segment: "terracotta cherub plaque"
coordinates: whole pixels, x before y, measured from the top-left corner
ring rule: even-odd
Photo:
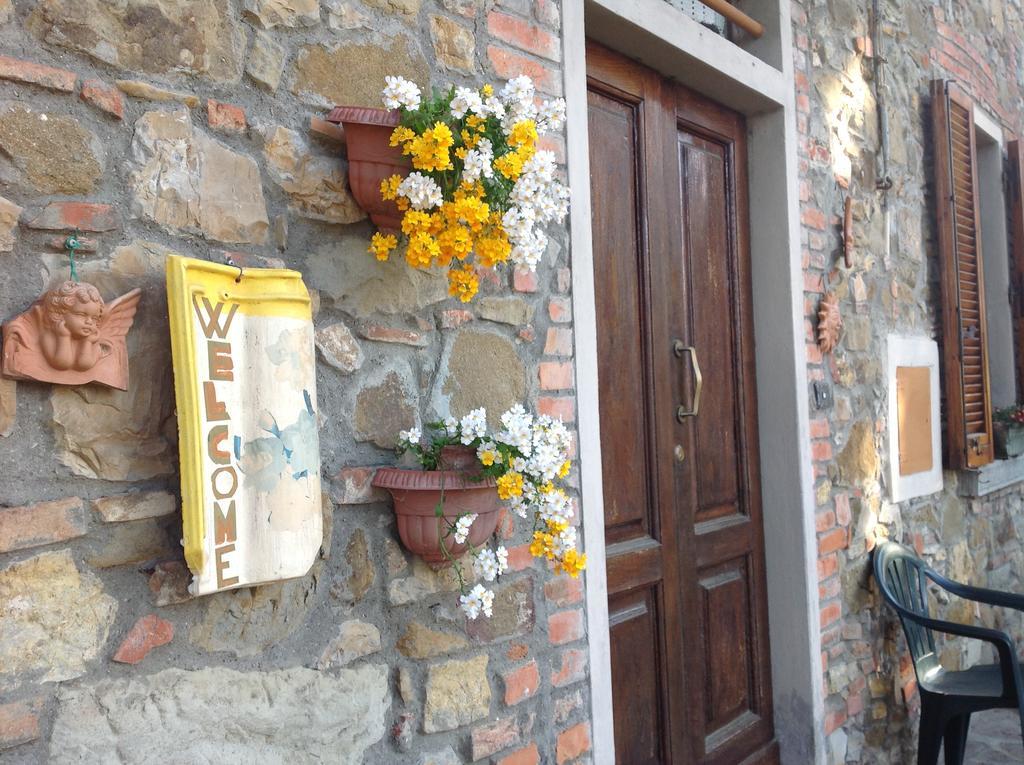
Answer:
[[[91,284],[67,281],[45,293],[25,312],[3,325],[2,374],[6,377],[69,385],[78,385],[95,382],[123,390],[128,388],[128,364],[126,338],[133,321],[141,295],[141,289],[134,289],[106,304],[96,287]]]

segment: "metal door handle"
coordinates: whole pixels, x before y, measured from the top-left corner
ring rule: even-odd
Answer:
[[[703,378],[700,368],[696,349],[692,346],[685,346],[681,340],[675,340],[673,347],[673,351],[677,358],[682,358],[684,353],[688,353],[694,370],[695,386],[692,410],[688,411],[683,405],[679,406],[676,411],[676,417],[681,422],[687,417],[694,417],[698,415],[700,406],[703,383]]]

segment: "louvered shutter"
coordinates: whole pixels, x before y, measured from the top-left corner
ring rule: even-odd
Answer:
[[[1009,163],[1007,191],[1011,241],[1011,262],[1010,285],[1011,307],[1014,336],[1015,364],[1018,398],[1024,394],[1024,192],[1024,177],[1024,141],[1013,141],[1008,144]]]
[[[980,231],[973,108],[971,102],[953,83],[935,80],[932,84],[932,100],[935,152],[936,202],[939,240],[938,249],[942,293],[943,355],[947,460],[952,468],[976,467],[993,461],[993,450],[983,272]]]

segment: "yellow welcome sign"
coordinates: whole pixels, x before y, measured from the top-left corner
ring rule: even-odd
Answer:
[[[302,576],[311,568],[322,543],[320,464],[316,406],[314,338],[309,294],[298,272],[282,269],[245,269],[172,255],[167,262],[167,284],[180,449],[185,558],[194,578],[189,590],[196,595]]]

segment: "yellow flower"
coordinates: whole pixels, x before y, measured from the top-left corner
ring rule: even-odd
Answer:
[[[466,122],[467,126],[471,129],[478,129],[485,125],[485,120],[482,118],[474,114],[471,114],[466,117]]]
[[[411,237],[418,232],[427,231],[431,224],[431,218],[429,214],[425,212],[416,210],[410,210],[405,213],[402,222],[402,232],[407,236]]]
[[[422,135],[413,139],[404,145],[403,152],[412,156],[412,164],[417,170],[440,171],[451,169],[452,165],[448,149],[454,144],[454,138],[449,127],[444,122],[436,122],[434,126],[424,131]]]
[[[561,466],[558,472],[558,476],[561,478],[565,478],[569,474],[571,467],[571,462],[567,459]]]
[[[523,166],[523,160],[518,152],[513,151],[501,156],[494,160],[494,168],[507,178],[511,180],[516,180],[521,175]]]
[[[491,466],[495,463],[495,459],[497,455],[496,451],[490,450],[484,450],[480,455],[480,459],[481,463],[485,466]]]
[[[586,555],[578,553],[576,549],[569,549],[563,554],[562,558],[556,565],[556,573],[565,573],[573,578],[577,578],[580,572],[584,570],[586,566]]]
[[[499,497],[504,500],[510,499],[511,497],[523,495],[523,475],[515,471],[510,471],[497,479],[497,489]]]
[[[489,84],[484,84],[481,89],[481,93],[484,98],[488,98],[492,96],[494,92],[493,86]]]
[[[550,548],[550,535],[546,535],[542,532],[536,530],[530,545],[530,552],[532,556],[537,558],[544,557]]]
[[[460,301],[465,303],[471,301],[477,292],[479,287],[478,279],[472,266],[468,264],[459,269],[451,269],[448,274],[449,278],[449,294],[453,296],[459,297]]]
[[[456,149],[455,154],[458,158],[464,160],[468,152],[465,146]]]
[[[375,255],[378,260],[383,261],[388,260],[389,254],[397,245],[397,238],[392,234],[385,235],[380,232],[376,232],[372,237],[369,252]]]
[[[443,230],[438,236],[438,242],[443,257],[449,262],[454,258],[462,261],[472,252],[473,242],[471,232],[463,226],[455,225]]]
[[[547,528],[550,533],[554,535],[560,534],[568,529],[568,524],[564,522],[561,522],[549,519],[546,523]]]
[[[479,238],[476,243],[476,256],[479,263],[484,266],[489,268],[506,261],[511,253],[511,245],[502,229],[492,235]]]
[[[533,120],[523,120],[514,124],[509,134],[507,141],[510,146],[518,147],[523,146],[534,146],[537,140],[537,134],[536,125]]]
[[[398,192],[398,188],[402,181],[402,177],[396,174],[389,177],[381,181],[380,188],[381,197],[385,200],[394,200],[397,196]]]
[[[424,230],[411,235],[406,252],[406,259],[409,265],[418,268],[429,268],[440,253],[437,241]]]
[[[403,144],[414,139],[416,136],[415,132],[407,127],[399,126],[395,128],[390,137],[389,143],[391,147],[396,147],[400,144]]]

